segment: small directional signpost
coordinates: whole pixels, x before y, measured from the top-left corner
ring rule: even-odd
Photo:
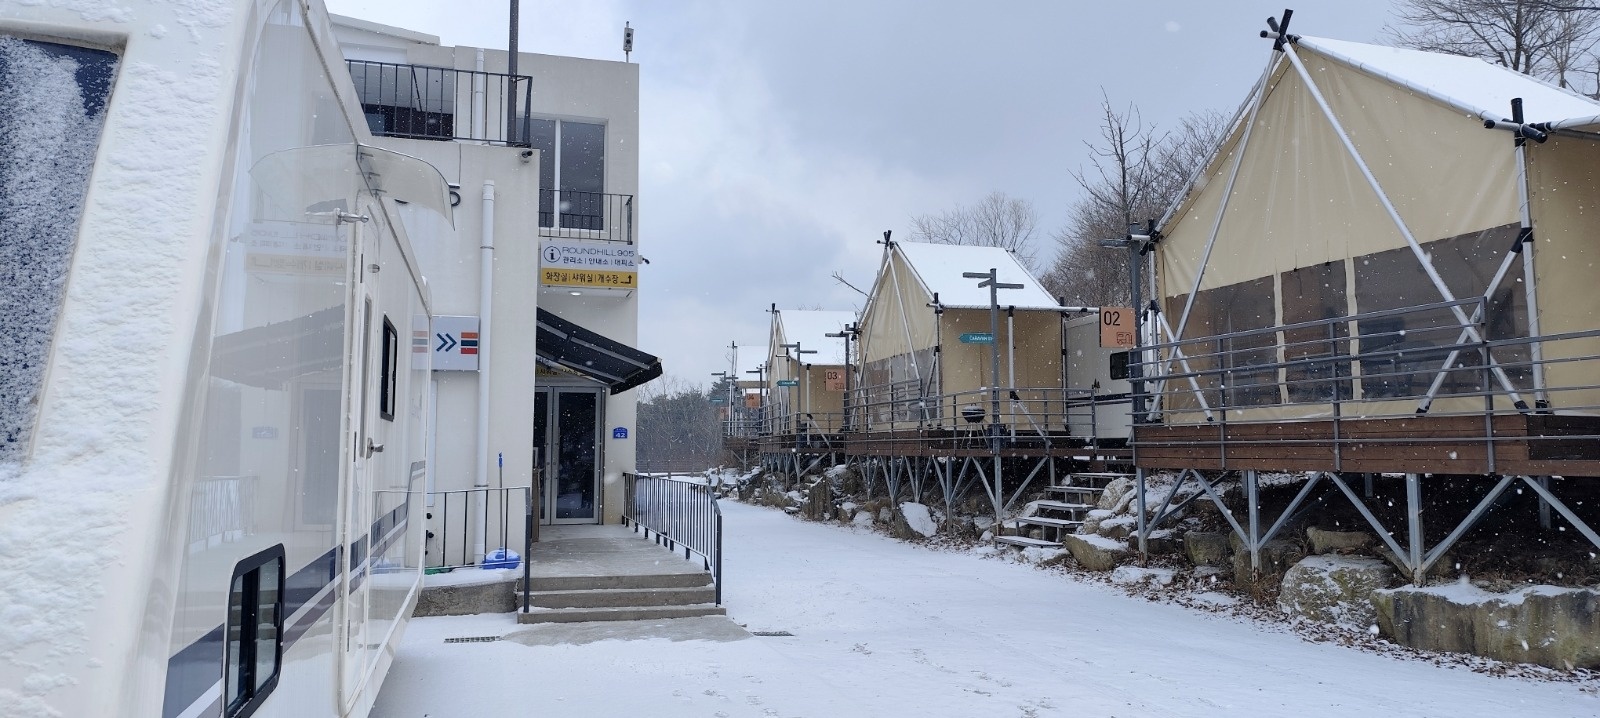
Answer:
[[[474,371],[478,370],[479,332],[479,318],[474,316],[433,316],[432,325],[433,369],[441,371]]]
[[[994,340],[994,335],[987,332],[968,332],[960,335],[959,338],[960,343],[969,344],[993,344]]]

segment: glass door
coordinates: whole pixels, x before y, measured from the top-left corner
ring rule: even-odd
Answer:
[[[600,480],[602,463],[600,455],[600,434],[603,393],[590,389],[568,389],[553,387],[537,393],[535,405],[535,450],[541,463],[543,504],[541,508],[541,520],[547,524],[583,524],[600,522]]]

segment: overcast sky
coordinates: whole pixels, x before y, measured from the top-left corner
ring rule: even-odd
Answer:
[[[639,347],[661,357],[667,373],[701,385],[726,366],[729,341],[765,347],[769,307],[857,309],[863,297],[829,278],[835,270],[866,290],[882,255],[875,242],[886,228],[907,239],[910,216],[941,211],[998,190],[1033,202],[1041,217],[1035,252],[1046,261],[1056,251],[1048,235],[1063,223],[1079,191],[1069,172],[1086,163],[1086,141],[1096,140],[1102,91],[1119,107],[1134,103],[1147,123],[1169,128],[1190,111],[1213,108],[1232,114],[1269,59],[1271,45],[1256,35],[1283,2],[1162,0],[1115,3],[1074,1],[826,0],[771,2],[751,0],[523,0],[520,44],[523,51],[620,60],[623,21],[636,28],[634,60],[641,65],[641,253],[652,262],[642,270]],[[507,0],[325,0],[331,11],[440,36],[444,44],[504,48],[507,37]],[[1296,0],[1292,30],[1299,34],[1378,42],[1391,18],[1391,0]]]

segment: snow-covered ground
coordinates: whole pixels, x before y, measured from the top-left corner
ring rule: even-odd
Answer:
[[[446,637],[502,635],[519,630],[511,614],[414,620],[373,714],[379,718],[520,715],[561,716],[642,715],[658,717],[825,716],[1353,716],[1600,716],[1596,685],[1487,676],[1459,668],[1312,642],[1260,623],[1127,596],[1115,588],[969,552],[939,551],[890,539],[865,530],[806,522],[773,510],[724,501],[726,602],[732,619],[754,631],[789,631],[794,636],[688,641],[662,627],[587,635],[563,628],[566,645],[530,645],[514,642],[443,644]],[[547,643],[534,634],[523,634],[525,643]]]

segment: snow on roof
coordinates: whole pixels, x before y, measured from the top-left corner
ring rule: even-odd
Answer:
[[[989,288],[977,286],[980,280],[962,277],[964,272],[986,272],[991,268],[996,268],[1000,283],[1024,284],[1023,289],[1000,289],[999,300],[1000,306],[1013,306],[1024,309],[1057,309],[1058,303],[1011,253],[1001,248],[908,242],[897,242],[896,246],[929,293],[938,293],[941,304],[951,308],[988,308],[990,304]]]
[[[856,322],[856,314],[850,311],[807,310],[780,310],[779,315],[785,342],[789,344],[799,343],[801,350],[807,352],[801,362],[830,366],[845,364],[844,339],[827,337],[828,333],[840,333],[846,325]],[[814,350],[818,353],[810,354]]]
[[[1509,117],[1511,99],[1519,97],[1523,99],[1529,122],[1544,122],[1600,114],[1600,103],[1506,68],[1474,58],[1322,38],[1302,37],[1298,45],[1396,83],[1445,103],[1488,119]]]

